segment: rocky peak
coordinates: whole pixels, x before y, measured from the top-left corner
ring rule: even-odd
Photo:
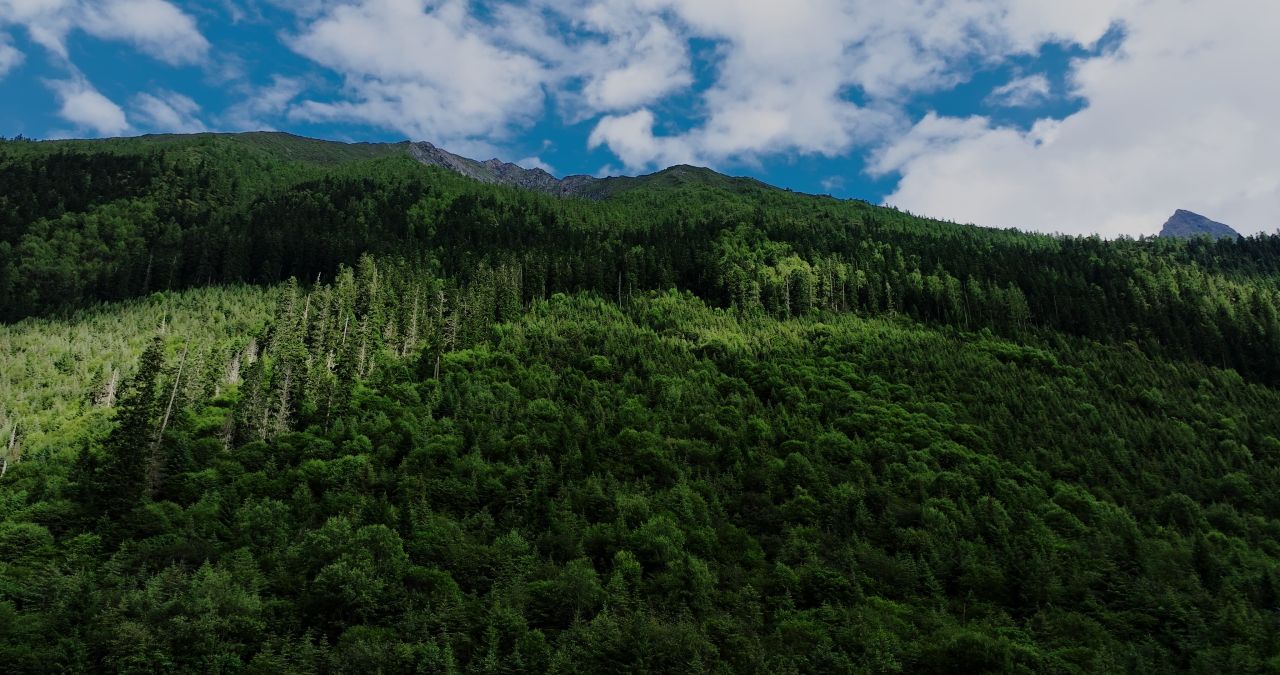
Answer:
[[[1241,236],[1231,227],[1190,211],[1179,209],[1165,224],[1160,234],[1161,237],[1178,238],[1190,238],[1200,236],[1208,236],[1214,238],[1237,238]]]
[[[589,176],[574,176],[561,180],[539,168],[528,169],[496,158],[483,161],[477,161],[451,153],[426,142],[419,142],[410,145],[410,155],[424,164],[445,168],[484,183],[508,185],[560,196],[590,196],[587,189],[598,180]]]

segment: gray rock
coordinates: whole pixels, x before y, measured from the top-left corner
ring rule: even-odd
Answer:
[[[1226,225],[1189,211],[1179,209],[1165,224],[1160,234],[1161,237],[1174,238],[1190,238],[1200,236],[1206,236],[1217,239],[1226,238],[1238,238],[1242,236],[1232,228]]]
[[[641,187],[677,187],[691,185],[707,185],[741,193],[777,189],[754,179],[728,177],[707,168],[684,165],[677,165],[649,175],[633,177],[627,176],[600,178],[584,175],[574,175],[558,178],[541,169],[528,169],[497,159],[479,161],[460,156],[426,142],[408,144],[410,156],[423,164],[444,168],[484,183],[505,185],[567,198],[574,197],[599,200]]]
[[[445,168],[483,183],[507,185],[564,197],[595,197],[591,189],[601,180],[590,176],[580,175],[560,179],[539,168],[529,169],[497,159],[478,161],[457,155],[437,147],[427,141],[410,144],[410,156],[423,164]]]

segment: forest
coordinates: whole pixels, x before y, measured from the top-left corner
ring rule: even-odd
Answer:
[[[634,180],[603,200],[565,199],[475,182],[411,160],[399,145],[342,145],[276,134],[208,135],[0,144],[0,672],[447,673],[586,672],[956,673],[1280,673],[1280,234],[1221,241],[1081,238],[986,229],[684,169]]]

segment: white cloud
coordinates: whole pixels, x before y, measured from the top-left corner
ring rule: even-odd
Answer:
[[[157,0],[0,0],[0,26],[15,25],[24,27],[33,40],[64,60],[69,59],[65,39],[76,28],[101,39],[127,41],[146,54],[174,65],[204,62],[210,46],[191,17],[170,2]]]
[[[144,93],[138,95],[133,99],[132,106],[135,113],[135,119],[142,119],[141,125],[154,132],[181,133],[194,133],[207,131],[207,127],[199,119],[201,110],[199,105],[189,97],[170,91],[161,91],[154,94]]]
[[[655,116],[650,110],[641,110],[624,116],[607,116],[598,123],[590,135],[588,143],[591,150],[605,144],[627,167],[642,167],[657,163],[668,165],[698,162],[691,153],[691,149],[682,139],[658,137],[653,134]]]
[[[430,139],[471,150],[508,136],[512,127],[535,119],[543,110],[545,70],[541,62],[519,51],[506,49],[490,41],[485,26],[472,18],[463,0],[446,0],[429,6],[421,0],[367,0],[359,4],[335,6],[289,41],[295,51],[342,74],[349,99],[330,102],[307,99],[292,110],[293,117],[303,120],[353,120],[393,129],[416,139]]]
[[[907,128],[901,106],[915,94],[947,88],[965,80],[976,64],[995,63],[1013,54],[1033,52],[1048,40],[1094,45],[1113,24],[1112,2],[1086,0],[1063,12],[1056,0],[909,0],[891,3],[874,0],[664,0],[612,0],[658,16],[674,17],[684,38],[702,38],[718,44],[715,82],[700,94],[701,121],[692,128],[663,136],[641,122],[651,118],[662,127],[656,114],[621,113],[603,118],[592,135],[592,144],[609,146],[632,170],[659,165],[673,156],[695,157],[710,164],[727,160],[751,162],[773,154],[838,156],[891,139]],[[850,91],[861,92],[863,103],[853,102]],[[658,109],[646,101],[644,110]]]
[[[60,100],[59,116],[75,125],[79,129],[84,130],[103,136],[121,135],[130,129],[124,110],[99,92],[86,80],[80,77],[67,80],[54,80],[47,83]]]
[[[7,36],[0,34],[0,79],[3,79],[7,74],[21,65],[25,59],[24,54],[9,43]]]
[[[540,169],[550,174],[555,175],[555,171],[554,167],[547,163],[537,156],[530,156],[515,162],[516,165],[527,169]]]
[[[370,124],[483,157],[543,117],[550,101],[568,124],[590,121],[589,147],[607,148],[630,173],[676,163],[751,164],[776,156],[869,156],[869,172],[902,177],[889,201],[912,210],[984,224],[1078,232],[1152,232],[1175,207],[1194,209],[1245,230],[1272,229],[1280,222],[1280,136],[1269,131],[1280,108],[1280,81],[1261,70],[1280,61],[1280,45],[1267,30],[1280,23],[1280,5],[1259,0],[900,0],[540,0],[477,2],[469,0],[259,0],[290,10],[297,23],[285,40],[294,51],[340,76],[340,89],[318,94],[321,78],[277,78],[265,87],[234,89],[244,99],[213,119],[217,127],[266,128],[281,119]],[[65,58],[67,36],[76,30],[131,44],[166,63],[208,63],[210,47],[188,14],[164,0],[0,0],[0,27],[22,26],[36,43]],[[987,117],[911,113],[930,95],[964,82],[979,68],[1006,72],[1052,43],[1092,50],[1119,26],[1118,48],[1073,62],[1065,88],[1042,74],[1019,75],[990,93],[988,105],[1027,109],[1056,95],[1082,101],[1082,109],[1064,120],[1046,119],[1014,128]],[[118,133],[132,121],[142,128],[199,130],[203,114],[190,100],[155,91],[130,100],[130,117],[96,91],[68,64],[72,75],[57,86],[65,118],[94,133]],[[0,40],[0,77],[23,57]],[[542,165],[538,154],[521,162]]]
[[[545,85],[554,89],[569,120],[576,122],[602,112],[615,112],[645,105],[687,88],[693,82],[687,37],[667,13],[659,12],[649,0],[530,0],[525,5],[503,4],[495,10],[487,32],[502,44],[529,54],[544,64]]]
[[[240,6],[235,0],[220,0],[224,10],[232,24],[238,24],[246,20],[249,16],[245,9]]]
[[[587,56],[598,66],[594,73],[589,73],[584,95],[590,108],[596,111],[606,111],[626,109],[652,102],[669,93],[690,86],[693,77],[689,71],[689,58],[684,40],[662,21],[651,19],[635,31],[624,33],[613,33],[605,47],[591,50],[593,54]],[[618,53],[617,46],[622,38],[629,40],[625,53]],[[609,66],[600,69],[594,59],[604,57]]]
[[[0,0],[0,26],[15,25],[25,27],[31,39],[62,58],[66,58],[65,36],[75,25],[74,17],[77,13],[78,5],[72,0]]]
[[[269,131],[275,129],[268,120],[286,112],[291,104],[307,87],[302,79],[275,75],[270,84],[260,87],[250,87],[241,92],[242,98],[239,102],[231,106],[222,117],[221,125],[229,130],[240,131]]]
[[[879,153],[872,169],[902,173],[900,185],[886,201],[915,211],[988,225],[1106,235],[1154,233],[1177,207],[1202,212],[1244,231],[1274,230],[1280,222],[1280,136],[1272,132],[1280,104],[1280,80],[1262,75],[1263,64],[1280,63],[1280,44],[1273,39],[1271,27],[1280,24],[1280,5],[1245,0],[1195,1],[1119,6],[1114,15],[1129,30],[1118,51],[1077,62],[1073,68],[1073,94],[1087,101],[1086,107],[1062,121],[1042,120],[1028,131],[999,127],[982,118],[962,120],[931,115]]]
[[[897,3],[861,0],[543,0],[485,5],[482,13],[463,0],[313,0],[293,3],[269,0],[296,13],[301,27],[289,41],[295,51],[342,75],[345,87],[339,99],[311,98],[290,108],[293,120],[342,120],[369,123],[457,147],[486,149],[540,117],[549,92],[571,124],[600,115],[590,136],[591,147],[607,146],[632,171],[676,161],[752,163],[775,153],[837,156],[876,144],[910,129],[901,105],[916,93],[946,87],[964,80],[975,63],[995,62],[1013,53],[1032,52],[1046,41],[1096,43],[1113,23],[1112,2],[1085,0],[1066,12],[1053,0],[907,0]],[[710,86],[694,93],[693,40],[712,46]],[[680,127],[669,126],[667,101],[674,95],[692,94],[694,106],[681,105]],[[862,104],[852,101],[852,90],[865,94]]]
[[[172,4],[163,0],[108,0],[110,1],[85,5],[79,15],[79,25],[87,32],[99,38],[119,40],[129,42],[148,55],[174,65],[197,63],[202,62],[206,56],[210,46],[198,29],[194,20]]]
[[[994,89],[986,100],[988,104],[1007,107],[1026,107],[1036,105],[1048,99],[1052,93],[1051,85],[1047,77],[1041,74],[1037,74],[1016,78]]]

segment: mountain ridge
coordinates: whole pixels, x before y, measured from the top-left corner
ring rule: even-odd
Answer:
[[[604,199],[628,190],[657,183],[670,185],[699,184],[713,185],[741,193],[754,190],[777,191],[782,189],[752,178],[728,176],[709,168],[689,165],[675,165],[646,175],[598,177],[581,174],[570,175],[559,178],[540,168],[526,168],[497,158],[481,161],[458,155],[426,141],[408,143],[409,156],[422,164],[444,168],[481,182],[532,190],[564,198]]]

